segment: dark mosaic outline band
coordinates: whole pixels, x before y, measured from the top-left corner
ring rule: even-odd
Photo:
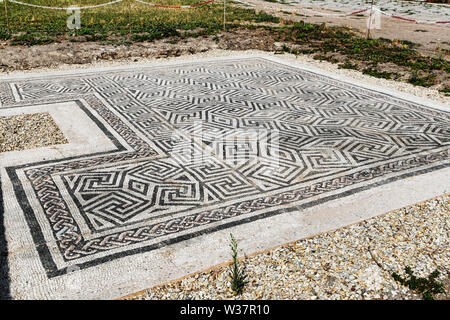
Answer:
[[[148,251],[156,249],[175,243],[209,233],[283,213],[302,210],[325,202],[350,195],[395,181],[450,167],[450,163],[441,163],[450,159],[450,151],[441,151],[441,152],[413,158],[402,161],[394,161],[381,167],[376,167],[369,169],[364,169],[359,172],[315,184],[296,190],[281,193],[274,196],[264,197],[194,214],[152,225],[128,230],[124,232],[108,235],[101,240],[93,239],[85,243],[80,236],[76,235],[76,244],[71,243],[71,239],[60,244],[67,248],[66,252],[73,252],[79,255],[83,254],[97,254],[99,249],[108,250],[117,249],[118,244],[127,245],[147,241],[184,230],[194,229],[195,227],[202,226],[271,207],[278,206],[310,198],[317,195],[326,194],[366,182],[383,175],[387,168],[390,173],[406,171],[413,169],[418,170],[389,178],[382,181],[348,190],[300,205],[282,209],[278,209],[254,215],[248,218],[223,224],[196,232],[176,237],[136,249],[127,250],[77,265],[80,269],[94,266],[114,259]],[[16,185],[16,194],[24,211],[38,251],[49,278],[67,273],[64,269],[58,269],[52,258],[31,208],[27,200],[22,185]],[[8,173],[11,179],[19,181],[15,173],[8,167]],[[419,168],[436,163],[436,166],[424,169]],[[94,251],[88,251],[92,246]]]

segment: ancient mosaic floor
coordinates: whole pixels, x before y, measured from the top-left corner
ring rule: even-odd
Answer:
[[[444,193],[449,187],[450,114],[431,102],[417,102],[297,67],[272,58],[243,57],[154,66],[79,72],[62,72],[47,76],[33,75],[0,79],[0,116],[42,112],[48,112],[69,142],[57,146],[0,153],[4,209],[5,238],[8,244],[9,290],[14,298],[114,298],[229,259],[227,236],[233,232],[248,253],[354,222],[411,203]]]

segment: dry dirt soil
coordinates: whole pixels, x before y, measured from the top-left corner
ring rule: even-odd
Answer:
[[[277,49],[272,34],[263,30],[247,30],[243,29],[231,32],[222,32],[215,36],[211,36],[195,38],[187,38],[183,40],[172,38],[151,42],[133,43],[128,45],[106,42],[76,42],[63,40],[46,45],[38,45],[29,47],[23,46],[10,46],[0,42],[0,72],[6,72],[16,70],[27,70],[37,68],[49,68],[64,64],[85,64],[101,60],[131,59],[146,58],[160,58],[198,53],[216,49],[238,50],[257,49],[267,51],[273,51]]]
[[[382,37],[393,40],[406,40],[417,43],[422,45],[417,49],[426,54],[435,54],[438,49],[450,50],[450,24],[422,24],[404,21],[385,16],[381,16],[381,29],[377,30],[375,29],[371,30],[371,37],[376,38]],[[246,0],[244,1],[255,6],[251,8],[264,11],[288,20],[297,21],[303,21],[311,23],[325,23],[331,26],[348,26],[359,30],[362,35],[366,35],[367,31],[367,17],[354,15],[342,17],[332,16],[327,16],[327,14],[337,14],[334,11],[320,8],[308,9],[323,13],[323,15],[315,14],[310,11],[305,11],[303,6],[299,5],[289,4],[274,3],[263,0]]]

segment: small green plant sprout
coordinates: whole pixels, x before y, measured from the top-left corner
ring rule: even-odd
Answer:
[[[232,260],[233,260],[232,264],[229,268],[229,275],[231,279],[231,288],[235,295],[241,294],[247,282],[246,277],[247,277],[244,270],[240,265],[237,258],[239,250],[238,248],[238,244],[232,233],[230,233],[231,240],[230,247],[232,251]]]
[[[445,293],[444,287],[443,283],[437,282],[436,279],[440,274],[438,270],[436,270],[429,275],[428,278],[417,278],[413,273],[411,267],[407,266],[405,268],[405,272],[409,278],[405,279],[398,274],[393,271],[392,276],[396,281],[412,290],[416,291],[422,294],[424,300],[434,300],[433,294]]]

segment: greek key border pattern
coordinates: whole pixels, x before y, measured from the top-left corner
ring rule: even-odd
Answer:
[[[35,175],[27,175],[48,218],[65,260],[72,260],[102,252],[134,244],[197,227],[260,210],[291,203],[365,182],[382,176],[388,173],[397,173],[441,162],[450,159],[450,150],[445,150],[403,160],[397,160],[383,165],[379,165],[340,177],[331,179],[292,191],[282,192],[276,195],[263,197],[250,201],[245,201],[222,207],[218,209],[208,210],[195,214],[188,215],[181,218],[170,219],[160,223],[105,236],[87,241],[84,240],[58,188],[50,176]]]

